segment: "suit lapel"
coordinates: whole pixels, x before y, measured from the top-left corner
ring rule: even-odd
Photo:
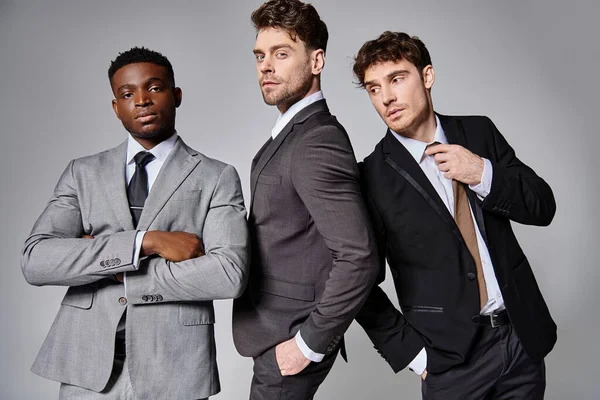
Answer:
[[[167,202],[183,182],[201,161],[198,153],[190,148],[179,137],[176,143],[161,169],[148,195],[138,225],[137,229],[142,230],[147,230]]]
[[[250,211],[252,208],[252,200],[254,199],[254,195],[258,178],[264,168],[277,151],[288,135],[292,132],[295,125],[303,122],[311,116],[319,112],[330,112],[324,100],[320,100],[311,104],[299,111],[277,136],[274,140],[269,143],[269,141],[260,149],[253,161],[254,168],[252,169],[251,176],[251,200]]]
[[[134,229],[126,192],[125,168],[127,149],[127,140],[115,148],[101,153],[99,162],[100,166],[100,178],[109,203],[123,230],[128,231]]]
[[[454,220],[444,203],[429,180],[408,150],[388,131],[383,141],[383,150],[385,162],[395,171],[416,189],[419,193],[436,212],[440,217],[449,227],[458,238],[462,241],[462,237]]]
[[[464,129],[460,121],[454,118],[437,114],[447,139],[449,143],[459,145],[469,150],[469,147]],[[467,196],[474,214],[477,225],[484,241],[488,244],[482,209],[480,203],[481,203],[474,192],[467,185],[466,188]]]

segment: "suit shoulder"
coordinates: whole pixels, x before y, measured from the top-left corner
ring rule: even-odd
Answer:
[[[471,126],[475,125],[477,126],[486,125],[490,123],[491,119],[484,115],[467,115],[451,116],[438,114],[441,121],[447,120],[452,121],[457,121],[467,126]]]
[[[206,173],[206,169],[211,172],[218,177],[227,169],[233,170],[238,174],[234,166],[217,159],[208,156],[198,151],[194,150],[190,148],[194,152],[195,152],[200,159],[203,169],[203,173]]]
[[[368,173],[378,168],[379,164],[384,161],[383,156],[383,140],[376,144],[373,151],[366,157],[364,159],[361,163],[361,173]]]
[[[126,148],[124,148],[123,143],[115,147],[101,151],[97,153],[89,155],[76,158],[71,161],[74,167],[80,168],[93,167],[97,166],[101,159],[107,156],[109,156],[113,153],[117,153],[121,151],[121,150],[126,151]]]

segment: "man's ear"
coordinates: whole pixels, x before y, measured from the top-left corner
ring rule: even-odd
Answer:
[[[312,52],[311,57],[311,61],[312,71],[313,75],[320,75],[325,65],[325,54],[323,50],[321,49],[317,49]]]
[[[182,101],[182,92],[181,88],[177,87],[174,87],[176,88],[173,88],[173,94],[175,101],[175,106],[177,109],[180,105]]]
[[[435,74],[434,69],[432,65],[428,65],[423,69],[422,73],[424,85],[426,89],[431,89],[434,83],[435,79]]]
[[[118,100],[114,99],[112,101],[112,107],[115,114],[118,119],[120,120],[120,117],[118,109],[117,101]]]

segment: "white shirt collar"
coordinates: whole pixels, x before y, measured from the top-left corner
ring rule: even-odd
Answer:
[[[274,139],[292,119],[297,113],[309,105],[317,101],[324,99],[322,91],[319,91],[304,98],[297,102],[293,105],[283,114],[279,114],[277,121],[271,132],[272,138]]]
[[[415,139],[409,138],[403,136],[398,134],[390,129],[390,130],[394,136],[409,152],[418,163],[422,162],[423,155],[427,146],[434,142],[438,142],[442,144],[448,144],[447,138],[437,115],[435,115],[436,129],[433,141],[430,143],[426,143]]]
[[[130,164],[134,162],[134,157],[138,152],[143,151],[148,151],[154,155],[156,159],[163,163],[174,147],[176,143],[178,136],[176,131],[172,136],[158,144],[151,149],[147,150],[140,144],[130,135],[128,136],[127,153],[126,163]]]

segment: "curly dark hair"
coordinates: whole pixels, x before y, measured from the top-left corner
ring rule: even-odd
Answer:
[[[108,72],[108,76],[111,83],[113,77],[117,70],[127,65],[137,63],[150,63],[165,67],[171,80],[171,84],[175,86],[174,72],[171,64],[165,56],[158,52],[142,47],[134,47],[124,52],[120,52],[113,62],[112,60]]]
[[[288,32],[293,40],[296,40],[296,36],[305,43],[307,48],[311,50],[322,49],[325,53],[328,39],[328,32],[326,24],[322,21],[317,11],[311,4],[302,2],[298,0],[269,0],[263,4],[251,14],[251,19],[253,24],[257,31],[266,28],[279,28]]]
[[[430,55],[424,43],[416,36],[412,37],[405,33],[401,32],[397,32],[385,31],[376,39],[367,42],[362,46],[354,59],[353,71],[357,79],[357,85],[364,88],[364,79],[366,70],[372,65],[389,61],[396,62],[404,59],[415,65],[421,76],[424,68],[432,63]]]

